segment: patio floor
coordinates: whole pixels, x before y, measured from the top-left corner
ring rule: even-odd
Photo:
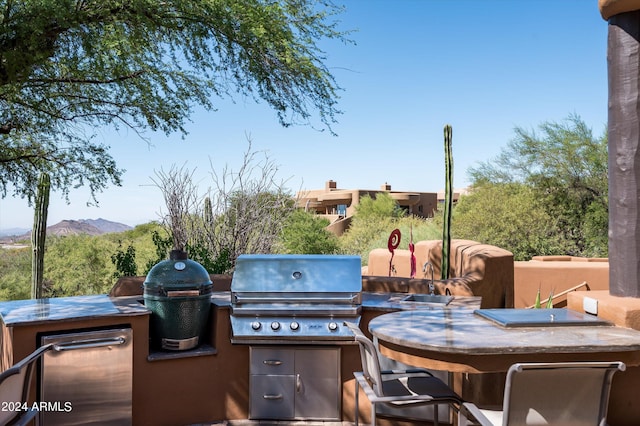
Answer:
[[[286,426],[353,426],[354,422],[341,422],[329,421],[325,422],[321,421],[284,421],[262,420],[258,421],[254,420],[227,420],[215,423],[199,424],[189,425],[192,426]]]

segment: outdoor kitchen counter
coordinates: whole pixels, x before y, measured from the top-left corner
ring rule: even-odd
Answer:
[[[0,302],[0,319],[4,325],[11,327],[80,319],[89,319],[107,317],[128,317],[142,315],[150,315],[150,310],[140,303],[136,297],[124,297],[114,298],[104,295],[92,295],[90,296],[81,296],[23,300]]]
[[[31,325],[54,321],[66,321],[95,318],[119,316],[150,315],[151,311],[143,303],[138,296],[122,297],[110,297],[106,295],[58,297],[48,299],[28,300],[19,300],[0,302],[0,320],[7,326]],[[400,300],[408,293],[382,293],[362,292],[362,307],[367,310],[396,311],[419,309],[440,309],[443,305],[415,302],[405,302]],[[476,309],[480,307],[480,297],[456,297],[446,306],[450,308],[463,308]],[[215,306],[223,308],[231,306],[231,291],[213,291],[210,302]]]
[[[0,320],[7,326],[18,326],[69,320],[119,316],[126,317],[140,315],[150,315],[151,311],[143,303],[138,296],[122,297],[110,297],[106,295],[90,295],[32,300],[24,300],[0,302]],[[438,309],[443,305],[417,302],[406,302],[402,300],[408,293],[382,293],[362,292],[362,307],[367,310],[392,311],[422,309]],[[455,297],[446,307],[451,308],[459,308],[478,309],[480,304],[480,297]],[[212,304],[218,307],[231,307],[230,291],[213,292],[211,298]]]
[[[450,308],[480,309],[481,297],[454,297],[449,304],[431,303],[403,301],[405,297],[409,296],[409,293],[384,293],[362,292],[362,307],[367,310],[392,311],[396,311],[422,309],[442,309],[443,307]]]

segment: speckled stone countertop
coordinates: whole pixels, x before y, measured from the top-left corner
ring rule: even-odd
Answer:
[[[404,301],[402,300],[410,294],[406,293],[380,293],[362,292],[362,305],[364,309],[391,311],[399,311],[406,310],[425,309],[429,310],[447,308],[455,308],[480,309],[481,297],[454,297],[449,304],[445,305],[437,303],[431,303]]]
[[[608,325],[504,327],[480,316],[470,309],[440,309],[438,310],[417,310],[394,312],[376,317],[369,323],[369,329],[374,336],[383,341],[412,349],[444,353],[471,355],[492,355],[503,354],[613,352],[640,351],[640,331]]]
[[[85,318],[113,316],[149,315],[151,311],[143,305],[143,296],[111,297],[104,295],[92,295],[32,300],[24,300],[0,302],[0,319],[5,325],[12,326]],[[440,309],[443,305],[401,301],[408,294],[402,293],[374,293],[362,292],[362,307],[366,309],[389,311],[423,309]],[[454,298],[447,306],[453,308],[463,307],[470,308],[479,308],[481,297],[467,297],[465,298]],[[212,292],[212,304],[218,307],[231,307],[230,291]]]
[[[31,300],[24,300],[0,302],[0,319],[6,326],[16,326],[81,318],[94,318],[112,316],[150,315],[150,310],[140,303],[136,297],[124,297],[114,298],[104,295],[92,295]]]

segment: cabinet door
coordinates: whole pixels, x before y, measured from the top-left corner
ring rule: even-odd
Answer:
[[[294,395],[293,391],[295,384],[295,376],[291,375],[250,375],[251,382],[250,386],[251,390],[250,399],[250,418],[255,419],[291,419],[294,415]]]
[[[327,348],[299,349],[295,351],[295,417],[302,419],[314,419],[339,420],[341,415],[340,356],[339,348]]]

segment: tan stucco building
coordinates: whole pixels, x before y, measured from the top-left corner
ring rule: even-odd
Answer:
[[[388,193],[408,214],[419,217],[432,217],[437,209],[437,192],[419,192],[393,191],[390,184],[385,183],[379,190],[351,189],[338,189],[336,181],[330,180],[325,183],[325,189],[300,191],[297,195],[297,206],[316,213],[330,219],[331,225],[327,228],[337,235],[341,235],[347,228],[358,204],[363,196],[368,195],[373,198],[379,193]]]

